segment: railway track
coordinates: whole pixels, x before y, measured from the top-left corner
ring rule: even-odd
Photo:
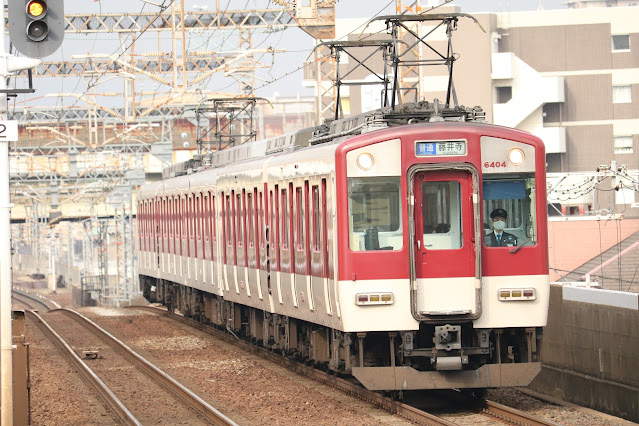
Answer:
[[[174,313],[170,313],[163,309],[149,306],[136,306],[131,309],[138,309],[152,312],[170,318],[232,344],[250,352],[254,352],[267,359],[298,373],[335,388],[343,392],[375,405],[385,410],[398,415],[406,419],[420,424],[433,425],[454,425],[455,423],[378,393],[363,388],[360,384],[337,377],[332,374],[299,363],[264,348],[258,347],[219,330]],[[479,415],[492,417],[504,422],[521,425],[556,425],[546,420],[535,417],[503,405],[488,401],[482,401],[483,407]]]
[[[79,373],[95,390],[121,423],[131,425],[147,424],[157,422],[166,407],[171,419],[179,420],[190,424],[195,423],[222,425],[234,425],[235,423],[192,392],[140,356],[92,321],[74,311],[63,309],[53,310],[48,319],[55,326],[53,327],[35,312],[27,311],[28,316],[60,350]],[[87,343],[100,351],[85,351],[85,355],[90,361],[83,361],[72,348],[86,347]],[[74,320],[70,322],[65,317],[69,317]],[[149,394],[156,399],[148,399]],[[126,400],[126,405],[120,399]],[[55,332],[54,327],[60,332]]]
[[[558,425],[556,423],[540,418],[492,401],[485,400],[485,406],[482,410],[483,413],[495,418],[517,425]]]
[[[22,291],[19,291],[14,288],[12,291],[12,298],[29,307],[29,309],[44,309],[46,313],[51,310],[60,308],[60,306],[55,302],[47,299],[38,295],[29,294]]]

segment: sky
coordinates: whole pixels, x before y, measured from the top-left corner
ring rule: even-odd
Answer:
[[[275,94],[286,96],[312,95],[311,89],[302,87],[302,71],[296,71],[309,56],[313,47],[313,39],[300,29],[290,28],[284,31],[269,33],[254,33],[253,47],[285,49],[287,53],[267,54],[257,56],[263,63],[272,66],[258,72],[257,96],[271,97]],[[34,78],[35,95],[22,95],[14,101],[14,107],[49,105],[66,106],[85,105],[73,97],[58,97],[57,93],[88,93],[87,88],[95,83],[95,79],[68,78]],[[96,54],[121,54],[121,46],[131,46],[133,35],[124,36],[120,39],[114,34],[67,34],[60,50],[44,60],[71,59],[79,55]],[[460,6],[463,12],[471,13],[484,12],[511,12],[528,10],[565,8],[562,0],[455,0],[449,4]],[[75,1],[66,0],[64,14],[85,13],[95,14],[152,12],[159,11],[158,7],[140,0],[94,0]],[[362,0],[339,0],[336,5],[336,18],[369,18],[373,16],[394,14],[394,0],[366,0],[364,9]],[[204,33],[191,32],[187,36],[187,50],[205,50],[222,51],[235,50],[238,36],[236,31],[219,31]],[[138,54],[159,50],[166,52],[171,49],[170,32],[166,32],[159,41],[155,34],[146,34],[136,41],[135,50]],[[122,99],[115,96],[100,97],[100,93],[122,92],[126,83],[123,78],[113,78],[92,88],[98,95],[97,102],[106,105],[117,105],[122,103]],[[271,0],[218,0],[221,10],[263,9],[269,7],[281,7]],[[218,73],[198,87],[214,91],[237,91],[237,82]],[[135,83],[136,91],[168,91],[168,87],[147,78],[138,76]],[[185,10],[216,10],[214,0],[185,0]],[[421,0],[422,8],[426,10],[432,2],[438,3],[444,0]],[[148,0],[157,3],[169,4],[170,0]]]

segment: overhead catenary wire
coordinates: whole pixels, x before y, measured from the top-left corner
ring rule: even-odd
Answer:
[[[124,56],[138,39],[150,28],[155,18],[160,17],[164,11],[172,5],[175,0],[163,0],[160,6],[160,10],[153,18],[149,20],[147,24],[140,32],[133,36],[133,33],[129,33],[121,45],[124,45],[129,38],[133,37],[133,39],[129,45],[124,48],[120,47],[109,56],[110,57],[116,54],[120,50],[122,51],[112,60],[115,62]],[[91,89],[97,85],[97,81],[106,74],[107,70],[106,69],[97,75],[91,77],[91,81],[88,82],[85,90],[82,94],[78,96],[74,102],[69,108],[74,108],[80,100],[86,96]],[[144,11],[146,6],[145,2],[140,11],[141,15]],[[168,1],[168,5],[164,4]]]

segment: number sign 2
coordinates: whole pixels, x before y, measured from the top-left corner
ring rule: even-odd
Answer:
[[[0,121],[0,142],[5,141],[14,142],[18,142],[18,124],[17,120],[9,120],[5,121]]]

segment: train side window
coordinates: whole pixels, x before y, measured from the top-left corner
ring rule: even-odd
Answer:
[[[191,199],[191,230],[192,238],[194,245],[193,258],[197,258],[198,256],[196,232],[197,232],[196,228],[197,224],[197,202],[194,193]]]
[[[288,204],[287,189],[281,189],[281,231],[282,229],[281,238],[281,243],[282,249],[286,249],[288,247],[289,235],[289,215]]]
[[[255,217],[253,194],[249,192],[247,195],[248,215],[247,222],[248,220],[248,246],[252,248],[255,244],[254,243],[255,234],[254,223],[254,215]]]
[[[151,202],[147,202],[146,205],[145,211],[146,233],[146,247],[147,251],[152,251],[152,234],[153,236],[152,230],[153,218],[151,213],[152,211],[152,207]]]
[[[186,244],[186,250],[183,250],[182,255],[188,256],[190,252],[190,249],[188,245],[188,224],[187,220],[188,216],[187,211],[187,197],[186,195],[182,197],[181,204],[182,205],[181,212],[182,212],[181,221],[182,237],[183,235],[182,242],[184,244]]]
[[[161,216],[160,216],[162,243],[161,248],[162,246],[162,253],[166,253],[166,241],[167,237],[166,228],[166,199],[162,199],[161,202],[161,206],[160,210]]]
[[[188,237],[189,241],[193,239],[194,235],[193,228],[193,222],[194,224],[193,217],[194,212],[193,207],[193,200],[192,196],[188,195],[187,206],[187,229]]]
[[[502,175],[484,175],[483,188],[483,199],[482,210],[484,221],[484,244],[488,247],[494,246],[492,236],[494,231],[490,214],[497,209],[502,209],[506,211],[507,217],[504,231],[506,236],[506,246],[529,246],[537,244],[536,190],[534,173],[511,177]]]
[[[328,227],[328,214],[327,191],[327,181],[324,177],[322,180],[321,204],[322,208],[321,221],[322,225],[321,226],[322,234],[321,232],[322,244],[321,242],[322,250],[323,276],[328,278],[329,274],[329,254]]]
[[[296,227],[297,234],[296,232],[297,248],[298,250],[302,250],[304,247],[304,234],[303,230],[304,226],[303,196],[301,187],[296,187],[296,216],[297,220]]]
[[[155,201],[150,199],[149,204],[149,237],[150,251],[156,251],[156,223],[157,218],[155,214]]]
[[[264,197],[262,192],[259,192],[259,215],[257,219],[257,233],[259,241],[259,246],[264,249],[264,242],[265,238],[264,233],[265,225],[267,218],[265,213],[264,202]]]
[[[198,235],[199,239],[203,239],[204,237],[204,220],[203,220],[205,215],[204,208],[204,200],[202,195],[201,192],[198,198]]]
[[[179,244],[180,234],[180,216],[179,212],[180,206],[180,196],[175,196],[173,200],[173,232],[174,238],[176,242],[176,251]]]
[[[143,240],[145,230],[144,225],[144,216],[143,201],[138,201],[137,205],[136,216],[139,224],[138,241],[138,245],[141,251],[144,251],[144,247]]]
[[[139,224],[138,239],[138,245],[141,251],[144,251],[143,241],[144,229],[144,218],[142,206],[143,205],[141,201],[138,201],[137,206],[137,219]]]
[[[156,251],[156,222],[157,220],[155,207],[155,203],[152,199],[149,203],[149,237],[150,251]]]
[[[210,219],[209,202],[209,193],[207,192],[202,194],[202,211],[203,213],[202,218],[202,222],[203,246],[202,255],[203,259],[210,259],[210,252],[208,252],[210,237],[210,224],[209,217]]]
[[[319,185],[313,185],[312,189],[312,247],[314,252],[319,252],[320,248],[320,237],[321,233],[320,224],[320,200]]]
[[[180,206],[180,197],[176,195],[173,199],[173,225],[174,247],[174,253],[178,255],[180,248],[180,216],[179,212]]]
[[[279,194],[280,194],[278,185],[275,185],[275,189],[272,193],[272,197],[274,197],[272,204],[273,208],[271,210],[272,219],[271,223],[272,229],[271,236],[272,234],[272,239],[271,243],[275,250],[275,256],[276,266],[277,270],[280,270],[280,246],[281,242],[280,225],[280,213]]]
[[[145,201],[143,204],[143,218],[144,240],[144,247],[145,251],[150,251],[149,238],[149,203]]]
[[[179,232],[179,196],[175,196],[173,199],[173,221],[174,249],[174,253],[177,254],[179,247],[179,240],[180,235]]]
[[[226,237],[226,245],[231,246],[232,244],[232,238],[231,215],[231,205],[230,196],[227,195],[225,201],[225,217],[224,219],[226,224],[225,228],[226,232],[225,231]]]
[[[166,200],[163,198],[161,201],[161,220],[160,220],[162,232],[161,233],[164,240],[167,237],[166,232],[166,225],[165,221],[166,213]]]
[[[243,214],[244,214],[242,206],[242,199],[241,194],[236,194],[236,218],[237,240],[237,244],[239,247],[243,246],[244,236],[244,231],[243,224],[244,226]]]
[[[202,218],[203,214],[202,209],[202,201],[201,194],[196,195],[196,237],[198,241],[200,241],[202,237]]]
[[[401,184],[400,177],[366,177],[362,178],[348,178],[349,200],[348,204],[349,214],[349,238],[351,251],[386,250],[400,250],[403,246],[403,231],[401,223]]]
[[[168,230],[168,239],[169,237],[168,245],[168,249],[169,253],[174,253],[174,229],[173,222],[174,218],[173,209],[173,197],[169,197],[168,202],[167,220]]]
[[[267,240],[271,245],[275,245],[275,235],[272,233],[276,231],[275,222],[275,212],[274,197],[273,190],[269,190],[269,204],[270,208],[268,213],[269,217],[268,226],[270,230],[270,236],[271,238]]]
[[[137,217],[139,220],[140,225],[139,238],[139,246],[141,251],[145,251],[146,247],[145,241],[146,233],[146,226],[145,209],[145,205],[144,201],[138,202]]]
[[[224,264],[227,264],[227,255],[226,246],[228,243],[228,236],[230,233],[230,228],[228,222],[228,207],[229,203],[228,201],[229,197],[224,195],[224,193],[221,194],[222,218],[222,259]]]
[[[151,205],[150,202],[145,202],[144,206],[145,238],[145,247],[146,251],[151,251],[151,232],[152,218],[150,213],[151,209]]]
[[[216,235],[216,215],[215,196],[209,191],[209,204],[210,202],[209,209],[210,215],[209,217],[211,234],[210,238],[211,252],[211,260],[216,260],[216,244],[215,244],[217,240]]]
[[[167,208],[166,214],[167,238],[167,252],[172,254],[173,238],[172,240],[173,235],[172,222],[173,218],[172,209],[172,197],[167,197],[166,210]]]

